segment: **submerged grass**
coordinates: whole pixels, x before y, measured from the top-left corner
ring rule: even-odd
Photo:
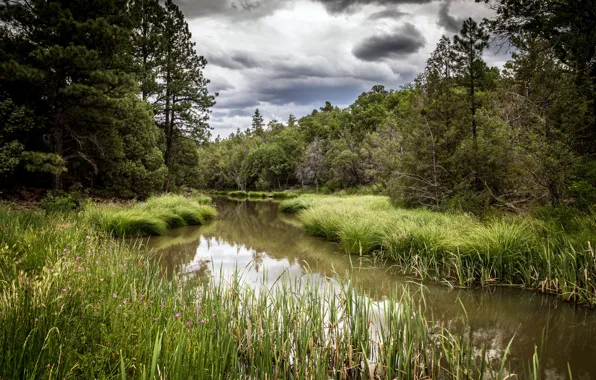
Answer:
[[[93,207],[85,212],[85,216],[98,228],[117,237],[132,236],[162,235],[170,228],[181,227],[187,225],[201,225],[216,216],[216,210],[207,204],[212,200],[208,197],[188,198],[177,195],[165,195],[157,197],[153,197],[142,203],[137,203],[127,207],[119,205],[106,205]]]
[[[407,210],[393,208],[388,198],[379,196],[344,197],[304,195],[299,198],[285,201],[280,204],[280,212],[299,213],[299,218],[307,232],[339,243],[346,253],[363,254],[376,252],[395,261],[402,269],[404,273],[424,279],[448,282],[453,286],[465,287],[478,283],[482,285],[503,284],[523,286],[562,296],[566,300],[571,300],[596,307],[596,255],[590,243],[596,240],[596,223],[593,217],[585,217],[575,221],[573,230],[566,229],[551,221],[512,217],[497,217],[481,222],[470,215],[461,214],[437,213],[426,210]]]
[[[70,378],[213,379],[394,379],[469,378],[504,379],[512,376],[506,356],[492,361],[482,348],[472,347],[467,334],[457,336],[424,317],[421,306],[405,293],[378,302],[358,294],[349,282],[328,283],[282,280],[272,289],[248,288],[235,276],[228,281],[211,282],[174,276],[169,280],[143,247],[105,239],[97,229],[82,216],[70,222],[36,213],[0,210],[0,257],[3,261],[0,283],[0,378],[13,379]],[[542,375],[528,365],[527,377],[538,378]]]

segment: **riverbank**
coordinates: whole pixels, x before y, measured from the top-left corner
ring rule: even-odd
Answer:
[[[456,286],[466,287],[475,284],[485,286],[498,284],[521,286],[559,295],[565,300],[574,301],[592,307],[596,306],[596,256],[590,242],[596,241],[596,223],[592,217],[578,217],[565,227],[553,221],[507,216],[500,216],[481,221],[469,215],[431,212],[427,210],[407,210],[394,208],[387,197],[377,196],[345,197],[304,195],[299,198],[285,201],[280,204],[280,212],[297,213],[300,221],[307,232],[339,243],[343,250],[350,254],[365,254],[374,253],[394,260],[404,273],[424,280],[430,279]]]
[[[0,351],[0,378],[199,378],[344,378],[441,378],[466,377],[505,378],[509,373],[506,358],[489,361],[489,354],[471,346],[466,335],[455,335],[423,317],[420,308],[409,295],[391,296],[381,303],[359,295],[349,282],[321,284],[282,282],[268,293],[244,286],[237,278],[218,283],[174,276],[170,280],[148,251],[141,246],[105,238],[105,232],[79,215],[60,214],[50,215],[32,211],[18,212],[0,209]],[[540,362],[537,354],[531,361]]]

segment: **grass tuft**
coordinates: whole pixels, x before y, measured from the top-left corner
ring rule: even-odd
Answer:
[[[204,203],[210,201],[210,197],[188,198],[177,195],[165,195],[158,197],[153,197],[143,203],[139,203],[126,207],[116,205],[96,206],[85,213],[88,219],[100,229],[117,237],[125,237],[156,235],[163,235],[168,229],[190,225],[201,225],[216,216],[216,210]]]

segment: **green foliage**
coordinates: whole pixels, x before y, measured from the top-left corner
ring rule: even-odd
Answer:
[[[68,193],[61,191],[50,191],[40,202],[39,207],[48,213],[65,212],[80,210],[84,208],[89,202],[88,198],[83,194],[81,192],[75,191]]]

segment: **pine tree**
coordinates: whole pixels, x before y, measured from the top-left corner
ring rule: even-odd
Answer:
[[[460,83],[467,89],[469,102],[471,123],[471,129],[473,144],[472,161],[474,180],[476,191],[480,191],[482,187],[479,176],[478,169],[477,155],[478,149],[478,130],[476,114],[479,107],[478,95],[477,94],[480,83],[485,74],[488,69],[482,58],[483,51],[489,46],[488,42],[489,36],[484,27],[477,24],[472,18],[468,18],[463,24],[460,35],[454,35],[454,41],[455,61],[457,65]]]
[[[159,3],[159,0],[131,0],[128,8],[128,12],[133,23],[133,56],[138,69],[139,86],[141,90],[141,96],[143,100],[148,100],[158,92],[157,71],[162,43],[163,28],[162,23],[164,15],[164,10]]]
[[[160,116],[158,120],[164,131],[165,139],[165,160],[169,173],[163,190],[168,191],[171,181],[171,170],[175,157],[175,139],[188,138],[199,141],[209,137],[209,127],[207,123],[211,107],[215,104],[215,96],[209,94],[207,87],[208,81],[203,75],[203,71],[207,62],[205,58],[197,54],[190,30],[179,7],[170,0],[166,0],[165,5],[165,12],[163,26],[163,43],[161,49],[158,70],[159,87],[156,102]]]
[[[263,135],[264,129],[264,120],[258,108],[257,108],[252,118],[252,132],[259,136]]]
[[[298,125],[296,117],[292,114],[290,114],[288,120],[288,127],[292,128],[296,128]]]
[[[125,7],[124,0],[85,0],[57,1],[33,0],[22,2],[4,0],[0,8],[0,25],[3,37],[0,67],[0,79],[2,92],[9,95],[17,106],[24,106],[37,115],[36,122],[41,130],[40,136],[46,136],[50,151],[69,164],[69,169],[73,169],[74,161],[79,169],[97,173],[96,156],[102,149],[101,136],[112,132],[115,119],[113,109],[118,106],[118,100],[126,96],[134,86],[130,56],[129,21],[123,11]],[[53,184],[58,189],[62,187],[62,172],[55,172]],[[39,138],[36,144],[43,148],[44,143]]]

